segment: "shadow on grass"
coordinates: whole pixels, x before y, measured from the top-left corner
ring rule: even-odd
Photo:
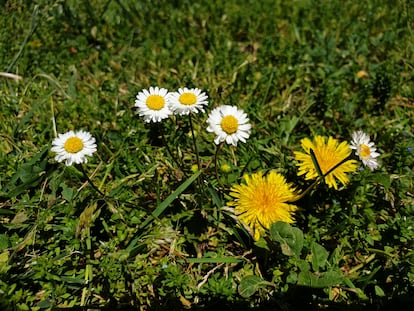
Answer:
[[[94,306],[92,305],[83,307],[61,308],[52,309],[58,311],[136,311],[140,310],[157,311],[161,311],[165,310],[172,311],[184,310],[215,311],[221,310],[230,311],[264,311],[268,310],[281,311],[294,311],[298,310],[311,311],[327,310],[332,311],[377,311],[400,310],[410,310],[414,303],[414,295],[405,295],[389,300],[385,299],[372,303],[365,302],[349,304],[329,302],[319,302],[302,298],[305,298],[300,296],[296,299],[282,300],[274,299],[265,302],[256,307],[250,307],[248,302],[231,303],[223,299],[219,299],[213,300],[202,306],[194,306],[186,308],[179,299],[172,299],[167,302],[159,304],[156,306],[149,308],[145,306],[132,306],[125,303],[117,304],[113,304],[103,307]],[[9,309],[13,311],[18,309]]]

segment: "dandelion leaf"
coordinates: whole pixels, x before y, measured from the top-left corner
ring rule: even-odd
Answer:
[[[282,253],[288,256],[299,256],[303,247],[303,233],[300,229],[293,227],[287,223],[283,222],[277,222],[272,224],[270,228],[270,235],[273,240],[280,243],[282,251]]]
[[[251,296],[258,290],[261,288],[265,288],[267,286],[271,285],[273,286],[274,284],[270,282],[264,280],[258,276],[254,275],[250,275],[252,276],[247,276],[243,278],[238,288],[239,293],[242,297],[247,298]]]

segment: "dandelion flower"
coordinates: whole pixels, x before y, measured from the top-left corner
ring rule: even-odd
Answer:
[[[376,148],[374,146],[374,142],[370,142],[370,137],[362,131],[357,131],[352,134],[352,140],[350,148],[356,150],[355,152],[362,162],[366,166],[373,172],[378,166],[377,158],[380,154],[376,152]]]
[[[246,142],[246,140],[250,134],[251,125],[247,116],[243,111],[234,106],[223,105],[212,110],[207,120],[209,125],[207,131],[215,133],[217,136],[214,140],[215,143],[218,144],[225,141],[227,144],[231,144],[237,146],[238,141]]]
[[[177,92],[173,92],[169,94],[170,110],[175,113],[181,115],[187,115],[191,113],[191,112],[198,113],[199,111],[204,112],[203,105],[208,105],[208,96],[198,88],[194,88],[190,89],[186,88],[179,88]]]
[[[137,94],[134,106],[138,108],[138,112],[139,116],[143,116],[145,122],[159,122],[164,119],[169,117],[171,113],[168,102],[168,90],[164,88],[154,87],[150,87],[149,91],[145,89]]]
[[[261,172],[250,175],[244,175],[245,184],[235,185],[230,189],[230,195],[235,198],[234,201],[228,203],[229,206],[234,206],[235,213],[241,222],[249,227],[251,230],[254,240],[258,240],[272,224],[278,221],[282,221],[288,223],[294,223],[293,214],[297,209],[297,205],[289,204],[297,199],[297,195],[294,188],[286,182],[286,180],[281,174],[271,171],[265,177]]]
[[[298,176],[306,174],[305,177],[306,180],[319,178],[318,171],[313,162],[310,149],[312,149],[322,174],[325,174],[335,167],[337,167],[325,177],[325,181],[329,187],[332,187],[338,190],[336,179],[340,181],[345,186],[349,181],[348,173],[355,172],[357,168],[357,162],[354,160],[343,161],[351,154],[351,149],[347,142],[343,142],[339,143],[336,139],[329,137],[326,143],[326,137],[320,136],[315,136],[314,142],[307,138],[301,139],[301,145],[306,153],[300,152],[294,152],[295,158],[300,163],[296,164],[299,167]]]
[[[59,134],[57,138],[52,141],[52,146],[51,151],[56,152],[55,160],[59,162],[67,161],[64,163],[69,166],[73,164],[87,163],[87,159],[86,156],[91,156],[97,149],[95,142],[95,138],[88,132],[80,130],[81,131],[70,131],[63,134]]]

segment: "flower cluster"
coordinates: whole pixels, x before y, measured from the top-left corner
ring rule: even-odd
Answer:
[[[188,115],[192,113],[205,112],[204,107],[208,105],[208,96],[198,88],[179,88],[177,92],[169,92],[167,89],[158,87],[150,87],[149,90],[145,89],[137,93],[134,105],[137,109],[138,115],[142,117],[145,122],[160,122],[173,114],[180,115]],[[223,105],[214,109],[209,116],[207,120],[208,124],[207,131],[212,132],[218,136],[213,140],[217,144],[224,142],[236,146],[239,141],[246,142],[250,135],[251,126],[247,115],[241,110],[234,106]],[[87,156],[91,156],[96,150],[95,138],[89,133],[81,130],[82,131],[70,131],[64,134],[60,134],[53,140],[51,151],[56,153],[55,160],[59,162],[64,162],[68,166],[75,164],[87,163]]]
[[[191,113],[205,112],[204,107],[208,105],[208,96],[198,88],[179,88],[177,92],[168,92],[166,88],[150,87],[149,90],[145,89],[139,92],[136,97],[135,103],[139,116],[143,117],[145,122],[159,122],[173,114],[180,115],[188,115]],[[207,120],[208,125],[207,131],[214,133],[217,137],[213,140],[217,145],[223,142],[236,146],[238,141],[245,142],[250,135],[251,126],[247,115],[241,110],[234,106],[223,105],[214,109],[210,114]]]
[[[294,223],[293,213],[297,211],[297,206],[292,204],[308,192],[300,193],[293,185],[288,183],[284,177],[278,173],[272,171],[265,176],[261,172],[244,176],[245,184],[235,185],[231,188],[230,194],[235,200],[228,202],[228,206],[233,206],[235,214],[243,225],[248,228],[254,240],[258,240],[270,227],[270,225],[278,221]],[[373,170],[379,166],[376,158],[380,155],[367,135],[361,131],[353,133],[351,146],[346,141],[340,142],[332,137],[315,136],[313,140],[307,138],[301,139],[301,146],[304,152],[295,150],[294,155],[298,169],[298,176],[304,175],[306,180],[323,181],[330,188],[338,189],[338,181],[344,186],[350,182],[349,174],[356,172],[358,167],[356,160],[350,158],[353,148],[364,165]],[[308,190],[317,184],[313,183]]]
[[[149,90],[145,89],[141,91],[137,94],[134,107],[136,107],[139,115],[143,117],[145,122],[159,122],[167,118],[174,113],[180,115],[187,115],[191,113],[204,112],[203,106],[208,105],[208,96],[203,92],[196,88],[189,89],[187,88],[181,88],[176,92],[169,93],[167,89],[156,87],[150,87]]]
[[[136,107],[139,115],[143,117],[145,122],[159,122],[167,118],[172,114],[185,115],[192,113],[204,112],[204,106],[208,105],[208,96],[198,88],[179,88],[177,92],[168,92],[168,90],[164,88],[154,87],[150,87],[149,90],[145,89],[141,91],[137,94],[134,107]]]
[[[259,172],[244,176],[244,183],[231,186],[230,195],[234,199],[228,203],[242,224],[249,230],[254,240],[258,240],[270,227],[274,223],[278,221],[293,223],[294,219],[293,214],[299,209],[294,203],[315,186],[322,183],[336,190],[347,185],[350,181],[350,175],[356,172],[358,168],[358,157],[366,167],[373,171],[379,167],[377,159],[380,155],[368,135],[361,131],[352,133],[352,140],[350,144],[346,141],[340,141],[335,138],[316,135],[313,139],[303,138],[300,142],[302,150],[293,152],[298,170],[297,175],[315,181],[308,189],[302,192],[286,180],[284,176],[274,171],[270,171],[266,174]],[[150,87],[139,92],[136,96],[134,107],[145,122],[160,122],[172,115],[184,116],[204,112],[208,103],[208,96],[198,88],[179,88],[177,92],[169,92],[166,88]],[[216,135],[214,143],[218,145],[224,143],[235,146],[240,142],[245,143],[250,136],[251,126],[247,114],[236,106],[222,105],[211,111],[206,121],[208,125],[205,130]],[[64,134],[60,134],[53,140],[51,150],[56,153],[55,159],[68,165],[86,163],[88,155],[90,158],[97,149],[95,139],[90,133],[82,131],[70,131]],[[354,149],[356,157],[350,158]]]

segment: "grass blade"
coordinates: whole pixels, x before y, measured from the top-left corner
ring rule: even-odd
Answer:
[[[141,230],[140,231],[146,227],[148,225],[155,219],[159,217],[174,200],[194,182],[200,175],[202,171],[200,170],[193,175],[183,183],[170,195],[162,202],[158,205],[156,209],[152,212],[151,216],[146,219],[142,224],[140,228]],[[130,243],[127,248],[127,251],[131,251],[135,246],[138,240],[139,240],[139,236],[136,236]]]

